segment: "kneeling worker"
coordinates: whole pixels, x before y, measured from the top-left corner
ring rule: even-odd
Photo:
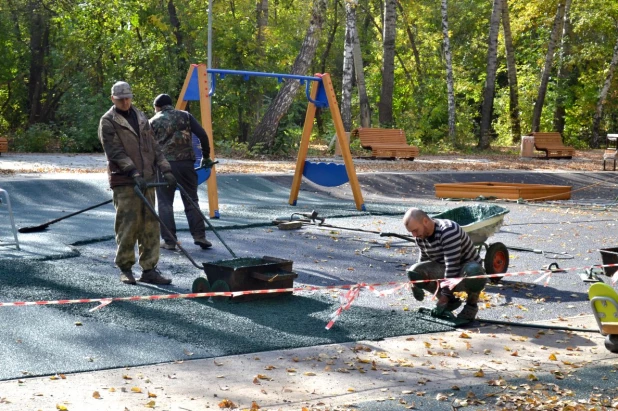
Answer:
[[[470,238],[456,222],[446,219],[431,219],[424,211],[417,208],[411,208],[404,214],[403,223],[406,228],[413,236],[420,251],[419,262],[411,266],[407,273],[410,281],[419,280],[433,280],[484,275],[482,261]],[[456,318],[467,320],[474,320],[478,312],[478,302],[480,294],[487,282],[487,278],[474,278],[461,281],[452,291],[444,282],[432,281],[414,284],[412,289],[414,297],[419,301],[423,301],[425,289],[432,294],[436,292],[436,287],[441,286],[436,307],[433,312],[440,315],[446,311],[453,311],[460,307],[463,302],[452,293],[463,291],[467,292],[467,299],[464,307]]]
[[[155,137],[171,166],[171,170],[177,181],[186,191],[194,203],[198,204],[198,177],[194,168],[195,154],[192,143],[192,133],[196,135],[200,141],[203,155],[200,167],[209,168],[215,163],[209,158],[210,148],[209,140],[206,132],[194,117],[189,112],[173,109],[171,96],[162,94],[155,98],[153,103],[156,114],[150,121]],[[174,251],[177,238],[173,207],[175,188],[167,187],[157,187],[158,209],[161,220],[173,235],[173,238],[162,226],[161,233],[163,239],[162,248]],[[205,238],[205,224],[200,210],[193,207],[183,194],[182,197],[185,212],[194,244],[206,249],[213,245]]]

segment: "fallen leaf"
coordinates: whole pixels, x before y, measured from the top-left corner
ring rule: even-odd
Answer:
[[[482,369],[478,369],[480,370],[478,371],[473,375],[476,377],[480,377],[478,378],[484,377],[485,374],[484,373]]]
[[[557,361],[557,358],[555,354],[553,353],[549,355],[549,360],[553,361]]]
[[[148,392],[148,398],[157,398],[157,395],[154,393]]]
[[[138,393],[142,393],[142,391],[140,387],[139,387],[136,386],[131,388],[131,392]]]
[[[303,373],[305,376],[316,376],[316,374],[312,372],[307,372]]]
[[[98,391],[94,391],[92,395],[92,397],[96,399],[100,399],[101,397],[100,393]]]
[[[459,335],[459,338],[466,339],[470,339],[471,337],[467,333],[463,332]]]
[[[237,408],[236,404],[231,401],[227,399],[225,399],[219,403],[218,406],[221,408]]]
[[[155,408],[155,404],[156,404],[154,400],[153,400],[143,405],[147,408]]]
[[[68,409],[65,405],[61,404],[56,404],[56,409],[62,411],[68,411]]]

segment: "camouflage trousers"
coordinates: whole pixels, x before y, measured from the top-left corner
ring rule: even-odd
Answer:
[[[419,280],[431,280],[444,279],[445,265],[430,261],[424,261],[413,265],[407,270],[407,274],[410,281]],[[481,292],[484,288],[487,282],[487,278],[474,278],[461,281],[452,291],[455,292],[467,292],[467,302],[472,304],[477,302]],[[485,274],[484,268],[478,263],[473,261],[464,264],[459,277],[483,275]],[[437,282],[432,281],[428,282],[413,284],[417,287],[425,290],[433,294],[436,292]],[[449,292],[443,289],[442,295]]]
[[[160,233],[159,222],[135,192],[133,186],[118,186],[113,188],[113,202],[116,210],[115,227],[116,241],[118,245],[115,260],[116,265],[122,270],[129,270],[136,263],[135,246],[137,242],[139,257],[139,263],[143,270],[148,270],[156,267],[160,254],[159,245]],[[153,207],[155,203],[155,188],[148,188],[144,195]]]

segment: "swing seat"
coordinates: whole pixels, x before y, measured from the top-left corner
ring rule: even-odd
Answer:
[[[348,182],[349,178],[344,164],[329,163],[305,161],[303,172],[303,176],[316,184],[327,187],[334,187],[339,186]]]

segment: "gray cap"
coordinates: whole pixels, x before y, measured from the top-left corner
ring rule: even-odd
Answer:
[[[118,81],[112,86],[111,93],[112,97],[119,99],[129,98],[133,98],[133,94],[130,85],[126,82],[122,81]]]

